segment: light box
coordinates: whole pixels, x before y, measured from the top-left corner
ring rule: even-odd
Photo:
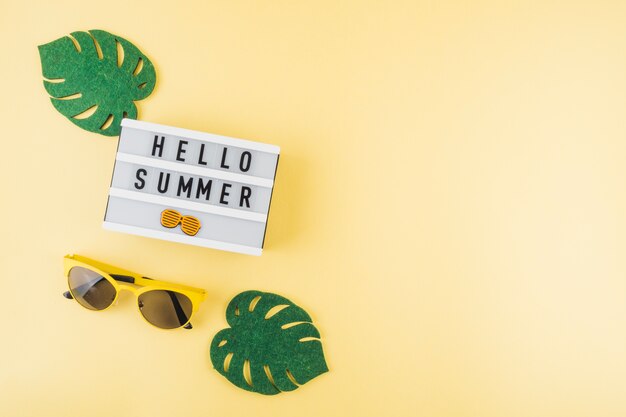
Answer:
[[[128,119],[123,119],[122,126],[103,227],[110,230],[211,248],[261,256],[280,149],[278,146]]]

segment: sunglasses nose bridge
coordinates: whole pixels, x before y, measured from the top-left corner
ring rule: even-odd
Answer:
[[[133,294],[136,296],[133,298],[137,298],[137,293],[139,289],[129,286],[125,285],[118,285],[117,291],[117,295],[113,304],[116,305],[118,304],[123,292],[128,292]]]

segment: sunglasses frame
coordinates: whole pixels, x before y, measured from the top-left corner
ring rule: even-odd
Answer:
[[[180,224],[181,231],[189,236],[195,236],[199,232],[202,227],[200,220],[194,216],[190,215],[184,215],[176,210],[172,209],[166,209],[161,212],[160,220],[161,226],[172,229],[177,228]],[[193,232],[189,231],[189,227],[188,222],[190,221],[195,224],[192,226]],[[171,220],[171,216],[177,216],[178,218],[174,224]]]
[[[173,330],[181,328],[191,329],[192,327],[190,322],[202,301],[206,298],[206,291],[203,289],[151,279],[132,272],[78,255],[66,255],[64,258],[64,274],[67,279],[67,283],[69,290],[63,295],[67,298],[77,299],[72,290],[69,281],[69,274],[71,269],[75,267],[81,267],[97,273],[107,280],[114,287],[116,291],[115,297],[111,304],[105,308],[100,310],[93,310],[83,306],[77,301],[79,305],[87,310],[100,312],[108,309],[115,304],[121,291],[130,291],[135,295],[136,301],[135,303],[143,320],[153,326],[162,330]],[[192,311],[187,322],[178,327],[170,329],[157,326],[146,319],[139,306],[139,296],[144,293],[155,290],[163,290],[181,293],[189,298],[192,304]]]

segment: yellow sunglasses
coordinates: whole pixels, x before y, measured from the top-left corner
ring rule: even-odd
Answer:
[[[136,295],[138,308],[143,318],[149,323],[159,328],[166,329],[184,328],[191,329],[190,319],[206,296],[205,290],[197,288],[155,280],[78,255],[67,255],[64,259],[64,272],[68,282],[69,290],[62,294],[69,299],[74,299],[82,306],[90,310],[103,311],[110,307],[116,300],[121,290],[127,290],[132,292]]]
[[[195,217],[188,215],[183,215],[177,211],[172,209],[165,209],[161,214],[161,224],[165,227],[170,228],[174,228],[181,224],[181,230],[186,234],[191,236],[195,236],[199,231],[201,227],[200,221]]]

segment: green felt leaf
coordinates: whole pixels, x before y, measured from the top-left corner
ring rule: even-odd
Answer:
[[[39,47],[45,90],[50,94],[52,103],[57,110],[75,124],[83,129],[109,136],[119,135],[122,117],[137,118],[137,109],[134,101],[143,99],[153,91],[156,81],[155,70],[150,60],[135,46],[125,39],[101,30],[91,30],[87,32],[75,32]]]
[[[289,300],[276,294],[253,291],[246,291],[233,298],[227,307],[226,320],[231,327],[219,331],[211,342],[210,355],[214,368],[236,386],[246,390],[271,395],[293,390],[328,370],[324,356],[319,332],[311,322],[310,316],[301,308]]]

